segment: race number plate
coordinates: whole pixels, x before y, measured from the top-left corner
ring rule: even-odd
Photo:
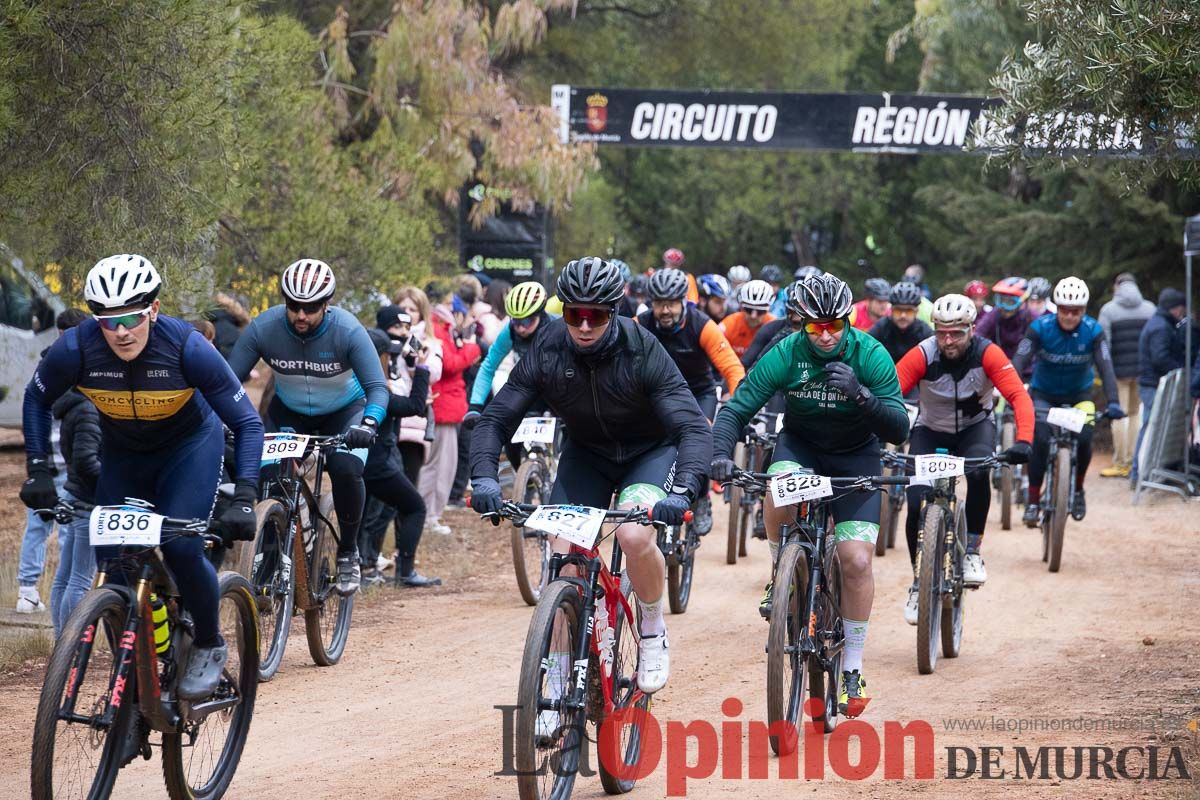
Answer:
[[[770,488],[774,504],[778,507],[831,496],[833,492],[829,477],[803,473],[784,473],[772,478]]]
[[[92,509],[89,521],[89,541],[92,546],[129,545],[157,546],[160,542],[164,517],[145,510],[127,506],[98,506]]]
[[[554,438],[556,419],[552,417],[529,417],[523,419],[511,440],[514,443],[542,443],[549,444],[553,442]]]
[[[1053,407],[1048,410],[1047,417],[1047,423],[1058,426],[1067,430],[1077,433],[1082,430],[1087,420],[1087,413],[1081,409],[1070,407]]]
[[[262,462],[271,462],[291,458],[302,458],[311,436],[291,433],[269,433],[264,435],[264,442],[262,457]]]
[[[965,475],[964,459],[961,457],[937,454],[916,455],[914,466],[914,479],[919,480],[934,480],[942,478],[956,477]]]
[[[590,549],[594,547],[605,518],[605,510],[581,506],[565,505],[538,506],[525,522],[525,526],[559,537],[586,549]]]

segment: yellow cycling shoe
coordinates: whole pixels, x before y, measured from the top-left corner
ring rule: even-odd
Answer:
[[[1101,470],[1099,474],[1103,477],[1112,477],[1125,478],[1129,477],[1131,469],[1129,466],[1112,465]]]
[[[869,700],[865,679],[857,669],[853,671],[843,671],[839,696],[839,713],[848,718],[856,718],[865,710]]]

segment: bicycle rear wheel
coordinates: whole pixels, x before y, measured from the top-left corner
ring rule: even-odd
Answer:
[[[255,510],[257,526],[256,540],[243,546],[243,557],[238,570],[251,584],[254,590],[263,646],[259,666],[259,681],[268,681],[276,674],[282,661],[291,625],[294,608],[294,573],[291,550],[285,551],[288,518],[287,511],[277,499],[258,502]]]
[[[259,669],[259,656],[257,636],[257,607],[253,587],[240,575],[227,571],[219,576],[220,628],[230,652],[219,685],[210,699],[191,704],[192,714],[198,714],[209,704],[227,705],[190,722],[184,721],[177,731],[163,734],[163,773],[169,797],[173,800],[211,800],[222,797],[231,783],[244,748],[255,706]]]
[[[800,639],[810,617],[806,609],[809,572],[805,550],[797,543],[793,542],[784,546],[780,553],[775,572],[767,651],[767,686],[768,724],[773,728],[779,723],[784,728],[780,733],[769,737],[772,749],[778,756],[793,753],[798,745],[807,671],[809,667],[808,659],[799,652]]]
[[[519,681],[514,750],[520,800],[543,800],[569,797],[578,771],[581,748],[586,745],[584,728],[585,722],[579,709],[559,708],[555,730],[539,737],[538,722],[541,712],[555,710],[551,704],[571,692],[571,660],[579,642],[581,612],[579,591],[575,584],[564,581],[554,581],[545,588],[530,621],[522,661]],[[552,657],[558,665],[566,663],[555,672],[550,669]]]
[[[999,489],[1001,526],[1003,530],[1010,530],[1012,526],[1012,509],[1014,498],[1014,482],[1013,467],[1009,466],[1000,467],[1000,484]],[[1005,422],[1002,427],[1000,448],[1002,452],[1013,446],[1015,433],[1013,423]]]
[[[322,517],[330,522],[329,526],[319,517],[313,520],[316,526],[316,534],[308,571],[309,587],[316,605],[305,610],[306,633],[311,657],[318,666],[333,666],[341,659],[348,638],[355,595],[343,596],[335,590],[337,546],[334,527],[337,523],[331,495],[325,493],[319,501]]]
[[[549,564],[551,552],[548,539],[545,534],[522,527],[511,526],[511,547],[518,589],[524,602],[531,606],[536,605],[549,574]],[[531,457],[525,460],[518,469],[514,481],[513,495],[519,503],[540,505],[550,490],[540,459]]]
[[[636,768],[639,762],[643,726],[653,697],[637,689],[636,677],[638,654],[638,640],[633,627],[636,615],[631,619],[626,617],[623,608],[619,607],[613,622],[614,637],[612,647],[611,677],[603,675],[603,658],[592,676],[594,688],[591,707],[594,711],[597,733],[598,773],[605,792],[609,794],[622,794],[633,790],[636,780],[626,777],[626,771]],[[614,749],[604,753],[606,742],[602,735],[607,716],[599,681],[610,680],[614,712],[622,712],[621,728],[615,733]],[[628,576],[621,576],[621,591],[632,609],[636,608]],[[621,769],[610,770],[610,765],[616,767],[619,762]]]
[[[966,534],[965,503],[959,501],[955,515],[955,550],[952,556],[956,564],[956,574],[959,579],[951,595],[942,597],[940,629],[942,650],[942,655],[947,658],[953,658],[959,656],[963,631],[966,591],[961,581],[966,544]]]
[[[136,696],[131,690],[111,727],[105,729],[97,725],[109,705],[110,688],[116,666],[115,645],[121,637],[129,607],[125,596],[113,588],[101,587],[86,594],[66,622],[49,661],[38,704],[33,733],[31,784],[33,800],[86,798],[90,800],[109,797],[120,768]],[[61,717],[65,706],[73,701],[73,713],[85,719],[67,721]]]
[[[694,579],[695,551],[698,546],[698,542],[690,524],[677,527],[677,534],[683,537],[683,545],[676,550],[683,554],[683,559],[673,558],[667,560],[667,591],[669,603],[672,614],[682,614],[686,612]]]
[[[918,576],[919,585],[918,602],[917,648],[918,669],[920,674],[929,674],[933,672],[937,664],[941,617],[942,542],[945,535],[946,519],[944,507],[934,502],[925,506],[919,555]]]
[[[1048,567],[1050,572],[1058,572],[1061,565],[1062,552],[1065,536],[1065,528],[1069,512],[1071,464],[1071,450],[1066,447],[1059,447],[1055,454],[1054,482],[1051,488],[1054,513],[1048,529]]]

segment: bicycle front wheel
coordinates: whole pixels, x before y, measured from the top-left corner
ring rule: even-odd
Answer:
[[[115,648],[121,637],[129,607],[124,596],[113,588],[101,587],[86,594],[67,621],[51,655],[38,704],[33,733],[31,784],[33,800],[98,800],[109,797],[120,768],[136,696],[131,690],[124,696],[124,705],[108,728],[100,724],[111,699],[110,687],[116,667]]]
[[[1050,572],[1059,572],[1065,535],[1065,526],[1069,515],[1070,495],[1072,489],[1070,485],[1071,467],[1071,450],[1066,447],[1058,447],[1055,456],[1054,481],[1051,488],[1053,507],[1053,516],[1048,527],[1048,567]]]
[[[920,674],[929,674],[934,671],[938,657],[941,617],[942,543],[946,530],[946,509],[939,504],[931,503],[925,506],[919,558],[918,580],[919,584],[918,603],[917,652],[918,669]]]
[[[519,678],[514,750],[520,800],[545,800],[569,797],[578,771],[581,748],[586,745],[584,730],[585,720],[581,710],[564,707],[560,700],[571,693],[571,662],[583,632],[580,627],[581,613],[579,591],[575,584],[564,581],[554,581],[545,588],[531,619],[527,634]]]
[[[739,554],[739,545],[743,538],[742,525],[744,521],[744,516],[742,506],[742,489],[731,483],[728,494],[728,515],[726,564],[736,564]]]
[[[549,574],[549,566],[551,551],[548,538],[543,533],[522,527],[511,526],[511,546],[515,573],[519,591],[525,603],[531,606],[536,605]],[[540,505],[549,494],[550,486],[540,460],[534,456],[525,460],[518,469],[514,481],[513,495],[518,503]]]
[[[277,499],[258,502],[255,510],[257,526],[256,540],[244,549],[243,563],[239,565],[239,571],[252,585],[255,595],[262,645],[260,656],[259,680],[268,681],[275,675],[281,665],[291,625],[294,606],[294,570],[291,562],[292,552],[286,548],[288,517],[285,507]]]
[[[1000,512],[1002,530],[1010,530],[1012,526],[1012,509],[1014,497],[1014,480],[1013,467],[1009,466],[1000,467],[1000,484],[999,489],[1001,505]],[[1010,422],[1004,422],[1001,433],[1001,450],[1005,451],[1014,445],[1014,425]]]
[[[317,527],[308,571],[309,586],[314,606],[305,610],[306,633],[311,657],[318,666],[333,666],[340,660],[347,642],[355,595],[343,596],[336,591],[336,573],[337,541],[335,535],[336,517],[331,496],[325,493],[320,500],[321,516],[312,521]],[[321,518],[329,521],[328,526]]]
[[[966,546],[966,534],[965,503],[960,502],[957,506],[955,517],[954,551],[952,557],[956,564],[956,574],[960,578],[951,595],[942,597],[940,629],[942,653],[945,658],[956,658],[960,653],[963,631],[966,591],[961,582]]]
[[[227,571],[219,576],[220,630],[230,652],[217,691],[207,700],[191,704],[192,719],[182,722],[179,730],[163,734],[163,773],[169,797],[173,800],[214,800],[223,796],[234,776],[244,748],[253,714],[258,683],[259,661],[256,602],[253,587],[240,575]],[[205,714],[205,705],[216,709]]]
[[[768,724],[773,727],[783,722],[783,734],[770,736],[771,747],[777,755],[794,753],[798,745],[799,731],[809,658],[799,652],[799,643],[809,616],[806,608],[809,571],[805,551],[794,541],[781,550],[775,571],[767,653],[767,684]]]
[[[698,546],[690,524],[677,528],[677,534],[683,538],[683,544],[679,550],[683,558],[667,559],[667,592],[671,614],[682,614],[686,612],[690,598],[694,577],[695,551]]]

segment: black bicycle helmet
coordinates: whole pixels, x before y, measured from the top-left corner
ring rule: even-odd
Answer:
[[[893,305],[917,307],[920,303],[923,296],[919,286],[914,283],[902,281],[892,286],[891,291],[890,300]]]
[[[852,293],[848,285],[840,279],[830,274],[824,274],[793,283],[788,289],[786,302],[788,309],[808,319],[839,319],[847,317],[851,311],[853,303]]]
[[[672,268],[666,268],[656,271],[649,279],[649,295],[652,300],[681,300],[686,297],[689,286],[686,273],[681,270]]]
[[[866,280],[864,283],[865,296],[869,299],[883,300],[888,301],[891,295],[891,286],[884,278],[872,278]]]
[[[767,264],[762,268],[759,278],[770,283],[779,283],[783,281],[783,273],[781,268],[774,264]]]
[[[619,268],[598,257],[587,256],[568,263],[560,274],[557,281],[557,295],[566,304],[578,304],[615,305],[624,294],[624,282]]]
[[[1028,287],[1028,297],[1037,300],[1044,300],[1050,297],[1052,289],[1050,282],[1045,277],[1035,277],[1029,280]]]
[[[633,277],[629,284],[630,295],[637,297],[647,297],[649,290],[649,279],[643,275],[638,275]]]

